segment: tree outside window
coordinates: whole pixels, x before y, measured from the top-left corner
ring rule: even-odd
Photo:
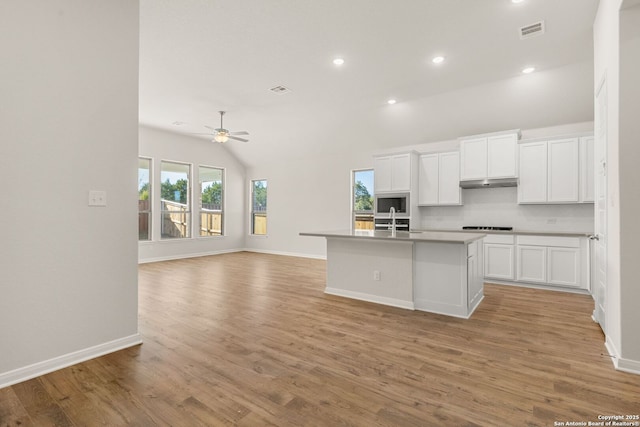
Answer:
[[[138,171],[138,188],[139,194],[138,207],[139,241],[144,241],[151,240],[151,200],[150,196],[151,186],[150,174],[151,168],[151,159],[145,158],[139,158]]]
[[[220,168],[201,166],[199,168],[200,192],[200,236],[218,236],[223,235],[223,182],[224,170]]]
[[[373,169],[367,169],[365,170],[354,170],[352,177],[352,192],[353,196],[352,201],[352,212],[353,226],[355,230],[374,230],[374,197],[373,193],[374,185],[374,173]]]
[[[186,238],[190,237],[190,226],[191,206],[189,194],[190,192],[190,182],[191,168],[189,164],[184,164],[175,162],[161,161],[161,208],[162,212],[161,227],[161,239],[167,239]]]
[[[266,235],[267,229],[267,180],[251,180],[251,234],[256,235]]]

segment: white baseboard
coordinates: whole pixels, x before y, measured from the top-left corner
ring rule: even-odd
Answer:
[[[416,310],[432,313],[467,319],[471,316],[471,313],[467,313],[466,307],[451,304],[435,302],[434,301],[417,299],[415,303]]]
[[[141,335],[136,334],[70,353],[20,368],[8,372],[0,373],[0,388],[7,387],[66,367],[98,357],[120,350],[137,345],[142,344]]]
[[[640,375],[640,361],[633,360],[621,358],[615,346],[608,337],[605,342],[605,346],[612,360],[615,369],[621,371],[638,375]]]
[[[586,289],[566,287],[551,285],[540,284],[536,284],[525,282],[513,282],[501,280],[490,278],[484,278],[483,280],[485,284],[493,284],[509,286],[529,288],[535,289],[556,291],[561,292],[581,294],[586,294],[591,295],[590,291]]]
[[[412,301],[407,301],[363,293],[327,287],[325,290],[326,294],[334,295],[344,297],[391,306],[406,309],[414,310],[414,305]]]
[[[200,257],[216,255],[238,252],[246,251],[246,249],[240,249],[230,249],[215,251],[200,252],[196,253],[180,254],[165,256],[161,257],[145,258],[138,260],[138,264],[141,264],[157,262],[167,261],[179,259],[183,259]]]
[[[276,255],[307,258],[314,259],[327,260],[326,255],[314,255],[301,253],[289,252],[279,251],[267,250],[251,248],[245,248],[244,251],[249,252],[262,253]]]
[[[238,249],[233,249],[184,254],[180,254],[160,257],[147,258],[139,259],[137,264],[141,264],[174,260],[208,256],[239,252],[247,252],[262,253],[276,255],[317,259],[326,260],[326,255],[313,255],[301,253],[267,250],[251,248],[236,248]]]

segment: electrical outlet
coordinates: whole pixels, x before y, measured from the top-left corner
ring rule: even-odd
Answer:
[[[90,191],[89,192],[89,196],[88,205],[91,206],[99,207],[103,207],[107,205],[106,200],[106,191],[92,190]]]
[[[381,275],[380,271],[376,270],[373,273],[373,280],[376,281],[380,281],[381,279]]]

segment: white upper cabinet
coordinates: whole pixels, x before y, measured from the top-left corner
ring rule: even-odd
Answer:
[[[391,163],[391,157],[375,157],[374,160],[374,178],[375,176],[374,184],[375,192],[378,193],[378,192],[391,191],[392,182]]]
[[[534,142],[530,143],[521,144],[519,148],[519,169],[518,202],[521,203],[545,203],[547,200],[547,142]]]
[[[391,163],[392,180],[391,181],[391,191],[410,191],[411,183],[411,158],[410,154],[404,154],[392,156]]]
[[[518,203],[540,203],[544,204],[567,203],[578,203],[585,200],[580,195],[593,190],[593,166],[591,170],[581,167],[581,146],[579,138],[565,138],[546,141],[539,141],[519,144],[519,170]],[[584,152],[584,157],[588,158],[589,154]],[[580,179],[583,172],[585,179]],[[585,159],[584,164],[589,161]]]
[[[458,152],[449,152],[447,153],[425,154],[420,156],[419,169],[418,204],[424,206],[447,205],[461,205],[461,190],[459,184],[459,173],[460,161]]]
[[[460,181],[471,180],[499,178],[514,178],[518,176],[517,163],[517,151],[518,131],[510,133],[480,137],[476,137],[464,138],[460,140]]]
[[[517,177],[517,134],[508,134],[504,135],[489,137],[487,143],[487,178],[502,178]]]
[[[375,193],[386,192],[396,192],[398,191],[409,192],[411,185],[411,154],[402,154],[387,156],[374,157],[374,167],[375,179],[374,181]]]
[[[438,205],[439,201],[439,154],[420,155],[419,168],[418,203],[420,205]]]
[[[458,152],[451,152],[447,153],[441,153],[439,156],[439,205],[458,205],[462,204],[461,199],[461,190],[459,180],[460,156]]]
[[[460,180],[468,180],[483,179],[487,177],[487,138],[477,138],[475,139],[462,140],[460,143],[460,153],[461,157],[460,170]]]
[[[553,140],[548,142],[548,170],[547,193],[547,201],[551,203],[577,203],[579,199],[579,141],[576,137],[567,139]]]

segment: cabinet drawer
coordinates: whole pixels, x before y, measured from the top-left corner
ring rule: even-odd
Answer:
[[[549,236],[539,236],[519,235],[516,240],[518,245],[538,246],[557,247],[561,247],[580,248],[580,241],[578,237]]]
[[[515,235],[506,235],[488,234],[484,239],[484,243],[487,244],[487,243],[494,244],[514,244],[515,239]]]

